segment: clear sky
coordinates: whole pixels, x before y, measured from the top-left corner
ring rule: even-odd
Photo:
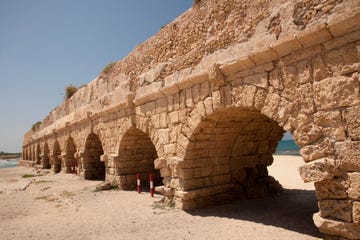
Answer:
[[[35,122],[40,121],[54,108],[63,101],[66,86],[70,84],[80,86],[94,79],[108,63],[122,59],[138,45],[159,31],[164,26],[192,6],[193,0],[52,0],[0,0],[0,151],[13,152],[19,152],[22,148],[23,135]]]

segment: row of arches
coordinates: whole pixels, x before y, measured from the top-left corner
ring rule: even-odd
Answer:
[[[283,128],[277,123],[264,115],[260,111],[245,109],[238,107],[227,107],[218,109],[205,117],[200,117],[198,122],[185,123],[186,127],[179,133],[178,139],[186,135],[187,142],[182,146],[177,142],[177,152],[172,155],[182,158],[181,164],[172,167],[171,156],[159,156],[152,139],[144,132],[133,125],[121,136],[117,154],[110,159],[102,158],[104,154],[103,144],[98,136],[92,132],[86,137],[83,150],[79,151],[73,138],[69,136],[62,147],[56,139],[50,151],[47,141],[36,146],[38,157],[37,164],[41,164],[43,168],[51,169],[56,173],[61,172],[70,173],[74,164],[78,165],[78,173],[86,179],[93,180],[106,180],[118,185],[123,189],[134,189],[136,185],[135,173],[140,173],[144,182],[148,181],[148,175],[153,174],[157,183],[161,182],[160,170],[164,171],[162,175],[164,186],[186,191],[208,188],[224,185],[230,185],[233,191],[251,197],[260,197],[266,195],[271,189],[272,178],[268,176],[267,167],[272,164],[273,159],[272,155],[284,133]],[[154,168],[154,161],[160,157],[167,159],[164,167]]]
[[[89,180],[105,180],[106,176],[117,176],[117,181],[114,181],[114,184],[119,184],[122,189],[133,189],[136,185],[135,175],[140,172],[143,181],[147,182],[149,173],[153,175],[156,182],[160,181],[160,172],[154,168],[154,161],[157,157],[155,147],[147,134],[134,127],[130,127],[126,133],[122,136],[119,148],[119,153],[117,157],[110,161],[106,161],[101,158],[104,154],[103,144],[97,134],[91,132],[86,138],[83,151],[79,151],[73,138],[69,136],[62,147],[57,139],[49,149],[49,142],[39,143],[34,146],[29,146],[24,148],[23,155],[24,160],[28,160],[34,162],[45,169],[51,169],[56,173],[62,172],[71,174],[73,165],[77,165],[77,174]],[[36,157],[29,153],[36,147]]]

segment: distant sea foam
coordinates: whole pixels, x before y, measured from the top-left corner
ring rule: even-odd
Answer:
[[[19,159],[1,159],[0,162],[0,168],[7,168],[16,167],[18,164]]]
[[[287,155],[300,156],[300,154],[299,150],[300,150],[299,146],[297,146],[293,140],[284,140],[279,142],[275,153],[277,155]]]

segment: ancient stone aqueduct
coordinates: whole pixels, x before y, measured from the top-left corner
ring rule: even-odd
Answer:
[[[157,34],[139,46],[122,61],[117,62],[63,103],[55,108],[44,120],[40,127],[26,133],[23,145],[23,162],[41,165],[56,172],[69,172],[72,162],[78,162],[80,175],[87,179],[103,179],[124,189],[134,189],[136,173],[140,172],[146,182],[149,173],[157,174],[158,188],[167,202],[174,203],[177,208],[188,209],[216,203],[235,197],[260,197],[277,190],[277,181],[268,175],[267,166],[272,164],[274,151],[285,131],[291,131],[300,149],[305,163],[299,170],[304,182],[314,182],[320,210],[314,216],[315,225],[330,239],[360,239],[360,62],[360,0],[306,0],[302,1],[278,0],[204,0],[195,2],[192,8],[160,30]]]

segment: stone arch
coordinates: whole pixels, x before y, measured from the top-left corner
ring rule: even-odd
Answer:
[[[104,152],[101,141],[97,135],[93,133],[90,133],[86,138],[84,154],[83,155],[83,164],[84,178],[90,180],[104,180],[105,178],[105,163],[100,160],[100,156],[103,155]]]
[[[24,147],[23,150],[23,159],[26,160],[28,159],[27,147]]]
[[[39,142],[36,146],[36,164],[41,164],[41,150]]]
[[[279,186],[275,179],[267,175],[267,166],[272,164],[273,160],[272,154],[275,152],[277,144],[282,138],[284,131],[276,122],[265,116],[258,111],[233,107],[227,108],[220,108],[202,119],[193,131],[183,133],[188,140],[184,156],[177,164],[177,168],[172,170],[177,174],[179,181],[178,189],[182,191],[192,192],[191,197],[187,197],[183,199],[180,207],[185,209],[197,207],[215,203],[223,198],[238,197],[238,196],[251,198],[264,196],[277,190]],[[194,194],[194,192],[199,192],[199,194]]]
[[[33,156],[32,151],[32,146],[30,146],[28,147],[29,151],[28,149],[29,153],[28,160],[32,161],[33,160],[32,157]]]
[[[34,143],[33,148],[33,152],[32,161],[36,162],[37,157],[36,154],[36,146]]]
[[[51,157],[53,171],[56,173],[59,173],[61,170],[61,149],[58,141],[56,139],[53,146],[52,156]]]
[[[42,161],[42,167],[45,169],[50,169],[51,167],[51,165],[49,155],[49,151],[50,153],[49,149],[48,144],[46,141],[44,144],[42,158],[41,163]]]
[[[128,129],[124,134],[121,139],[119,143],[118,154],[114,159],[115,176],[113,179],[121,188],[125,190],[136,189],[136,179],[135,177],[137,173],[140,173],[141,181],[145,186],[149,186],[149,174],[153,175],[154,179],[154,184],[157,185],[161,181],[160,172],[154,168],[154,162],[157,157],[157,153],[154,145],[148,135],[144,132],[137,128],[133,126]]]
[[[77,162],[74,155],[75,155],[76,151],[76,146],[74,140],[71,136],[69,136],[66,142],[65,147],[65,155],[62,157],[63,161],[63,171],[66,173],[71,173],[71,167]]]

